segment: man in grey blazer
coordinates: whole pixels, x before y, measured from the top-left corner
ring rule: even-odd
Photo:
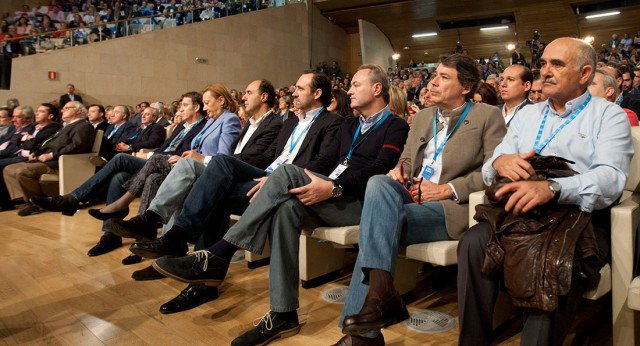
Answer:
[[[483,104],[475,104],[470,101],[481,77],[473,60],[466,56],[455,54],[443,60],[434,73],[431,82],[430,94],[435,106],[423,110],[416,114],[398,165],[386,175],[373,176],[368,182],[360,224],[359,252],[340,321],[344,336],[336,345],[384,345],[384,340],[380,329],[408,318],[408,313],[392,282],[398,246],[444,240],[458,239],[468,227],[468,198],[470,193],[484,189],[481,171],[482,164],[492,155],[494,149],[506,133],[506,128],[498,108]]]

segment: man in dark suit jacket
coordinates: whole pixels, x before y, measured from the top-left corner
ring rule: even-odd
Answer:
[[[127,153],[136,152],[142,149],[154,149],[160,147],[163,143],[166,136],[166,132],[165,128],[156,122],[158,115],[158,110],[148,107],[143,110],[141,117],[141,124],[130,138],[122,141],[115,145],[115,150],[120,153]]]
[[[105,131],[99,154],[105,160],[104,164],[115,156],[119,152],[115,149],[117,144],[123,142],[130,142],[132,137],[136,134],[137,128],[135,125],[128,121],[130,114],[128,108],[122,105],[118,105],[113,108],[113,112],[110,119],[110,124]]]
[[[44,174],[58,174],[58,156],[65,154],[73,154],[89,152],[95,139],[95,129],[86,120],[87,109],[78,101],[67,102],[63,110],[62,119],[65,124],[63,128],[43,142],[40,148],[30,155],[32,161],[13,164],[6,167],[3,174],[7,186],[13,186],[21,190],[25,201],[29,201],[31,197],[43,194],[39,181],[40,176]],[[36,206],[28,206],[18,213],[22,216],[29,215],[38,210]]]
[[[182,209],[169,232],[175,233],[180,229],[187,229],[193,232],[193,238],[197,239],[198,249],[208,246],[219,239],[227,231],[229,214],[241,214],[248,206],[250,197],[264,182],[272,169],[265,170],[265,166],[273,167],[289,162],[327,175],[337,159],[336,137],[343,118],[326,110],[331,98],[330,81],[325,74],[314,72],[302,75],[297,88],[303,88],[316,96],[310,102],[295,105],[303,112],[300,116],[287,119],[280,130],[277,137],[264,152],[264,157],[257,161],[269,163],[257,167],[231,156],[217,156],[210,161],[180,205]],[[122,222],[114,221],[112,231],[136,229],[133,232],[149,232],[157,221],[167,222],[173,209],[164,208],[155,201],[163,195],[159,189],[158,194],[147,211],[141,216]],[[217,290],[198,285],[187,287],[179,296],[163,305],[159,310],[163,313],[172,313],[187,310],[202,304],[217,297]],[[253,114],[264,114],[272,108],[275,102],[275,89],[272,84],[264,80],[258,80],[249,84],[243,99],[247,110]],[[137,244],[131,249],[135,253],[135,247],[148,252],[161,253],[174,248],[182,248],[181,241],[175,243],[162,238],[157,241],[147,244]],[[178,164],[171,174],[178,174]],[[142,256],[147,257],[143,251]]]
[[[31,131],[23,131],[22,133],[16,134],[17,144],[11,143],[6,149],[1,152],[4,156],[0,161],[0,173],[7,166],[15,163],[28,161],[33,153],[38,150],[41,144],[47,139],[56,133],[62,126],[57,121],[59,117],[59,112],[56,107],[48,103],[44,103],[37,108],[35,119],[35,125]],[[3,179],[0,183],[0,211],[13,209],[14,206]]]
[[[68,102],[73,101],[77,101],[81,103],[83,103],[82,97],[79,95],[75,93],[75,88],[74,84],[69,83],[66,87],[67,89],[67,93],[60,96],[59,101],[58,103],[59,107],[64,107]]]
[[[92,125],[96,130],[102,130],[104,135],[109,125],[105,118],[105,110],[103,106],[98,104],[94,104],[88,107],[87,119]]]
[[[502,75],[502,79],[499,85],[500,94],[504,102],[499,107],[501,110],[506,126],[509,126],[509,124],[518,111],[527,105],[531,103],[528,97],[533,81],[533,75],[528,67],[521,65],[511,65],[505,69]]]

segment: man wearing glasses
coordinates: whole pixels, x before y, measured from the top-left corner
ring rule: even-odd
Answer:
[[[58,156],[65,154],[85,153],[90,151],[95,138],[95,128],[87,121],[81,121],[86,118],[87,110],[79,101],[71,101],[66,104],[62,111],[63,128],[44,141],[40,148],[32,154],[34,160],[10,165],[4,169],[4,178],[7,186],[21,191],[25,201],[29,201],[31,197],[43,194],[39,182],[40,176],[44,174],[57,174],[58,168]],[[26,216],[35,212],[40,209],[32,204],[19,211],[19,215]]]
[[[398,165],[386,175],[374,176],[368,181],[360,224],[359,245],[360,249],[340,321],[344,336],[336,345],[385,345],[380,329],[408,318],[408,312],[393,284],[393,277],[398,246],[445,240],[458,239],[468,227],[468,197],[470,193],[484,189],[481,172],[482,163],[489,158],[507,130],[498,108],[482,103],[477,104],[470,101],[481,78],[474,61],[466,56],[455,54],[441,61],[430,82],[431,101],[436,105],[416,114]]]

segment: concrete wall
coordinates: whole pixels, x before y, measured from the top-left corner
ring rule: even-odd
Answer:
[[[86,103],[117,104],[136,104],[144,100],[152,101],[159,100],[167,102],[177,99],[181,93],[192,90],[201,91],[208,83],[221,82],[231,88],[243,90],[250,81],[260,78],[271,80],[276,86],[292,85],[310,64],[309,15],[305,4],[296,4],[213,20],[109,41],[13,59],[11,90],[0,90],[0,105],[9,97],[17,97],[22,104],[34,105],[56,99],[64,92],[66,83],[74,83],[78,92],[82,95]],[[346,61],[348,47],[346,34],[329,22],[317,20],[318,29],[327,33],[318,33],[315,52]],[[58,79],[54,81],[47,80],[48,71],[58,71]],[[196,57],[206,58],[208,62],[204,64],[194,62]]]
[[[342,68],[343,73],[349,73],[348,69],[350,56],[349,52],[350,46],[349,37],[343,29],[332,23],[325,17],[320,12],[315,6],[312,6],[311,24],[312,30],[311,55],[311,64],[310,68],[316,68],[320,62],[325,61],[330,65],[335,59]]]
[[[392,63],[391,55],[394,54],[394,50],[387,36],[374,24],[363,20],[359,20],[359,26],[362,60],[362,64],[376,64],[381,66],[386,71],[388,67],[390,67]]]

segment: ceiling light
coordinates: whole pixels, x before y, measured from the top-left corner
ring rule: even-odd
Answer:
[[[398,60],[400,58],[400,54],[396,53],[392,55],[392,59],[394,60]]]
[[[506,29],[509,27],[507,26],[496,26],[492,27],[483,27],[479,29],[482,31],[497,30]]]
[[[404,46],[403,48],[404,50],[408,50],[411,48],[407,46]]]
[[[589,44],[590,44],[594,42],[594,37],[592,36],[587,36],[583,38],[583,42],[584,41]]]
[[[510,50],[514,50],[515,48],[515,44],[511,43],[507,45],[507,49]]]
[[[416,34],[412,35],[412,38],[428,37],[431,36],[437,36],[437,33],[433,32],[429,33],[424,33]]]
[[[613,12],[609,12],[593,15],[589,15],[584,18],[586,19],[590,19],[603,17],[616,15],[620,14],[620,11],[611,11]]]

